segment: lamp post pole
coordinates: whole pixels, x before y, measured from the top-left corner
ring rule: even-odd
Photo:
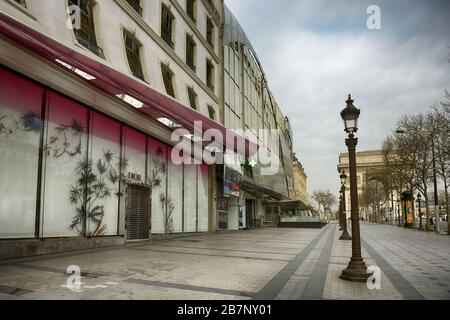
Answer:
[[[352,240],[352,237],[349,235],[348,230],[346,214],[346,210],[345,189],[345,180],[348,178],[343,170],[340,177],[341,179],[341,187],[342,207],[342,222],[343,232],[339,239],[339,240],[343,240],[347,241],[348,240]]]
[[[358,202],[357,184],[356,163],[356,148],[358,141],[358,139],[354,137],[354,133],[358,131],[357,122],[361,111],[353,105],[354,100],[352,100],[350,94],[349,96],[346,107],[341,113],[346,129],[344,130],[348,133],[348,137],[346,140],[346,146],[348,147],[349,155],[350,179],[351,209],[352,231],[352,257],[346,269],[342,271],[341,278],[345,280],[359,282],[366,282],[370,275],[367,271],[367,267],[362,257],[361,250],[360,225]]]
[[[343,226],[342,221],[343,212],[342,205],[342,196],[340,193],[339,202],[339,212],[338,216],[339,222],[339,231],[342,231]]]

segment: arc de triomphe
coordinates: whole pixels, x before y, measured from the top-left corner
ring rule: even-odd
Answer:
[[[357,173],[358,195],[362,196],[368,182],[372,180],[376,180],[383,183],[383,172],[385,168],[385,162],[383,152],[379,149],[374,151],[364,151],[356,153]],[[346,173],[349,177],[349,160],[348,153],[342,153],[339,157],[339,163],[337,167],[339,173],[343,168]],[[351,214],[350,187],[350,179],[347,177],[345,194],[346,202],[346,210],[347,218],[349,218]],[[386,201],[385,207],[388,212],[392,207],[395,212],[396,210],[396,203],[392,203],[392,201]],[[360,216],[367,220],[367,213],[363,212],[360,212]],[[397,199],[397,195],[395,191],[392,198]]]

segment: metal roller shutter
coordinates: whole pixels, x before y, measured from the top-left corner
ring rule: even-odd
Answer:
[[[128,186],[128,192],[127,215],[126,222],[127,240],[144,240],[150,238],[150,220],[149,189],[137,186]]]

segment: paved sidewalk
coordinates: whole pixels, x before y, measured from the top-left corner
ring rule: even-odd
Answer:
[[[391,281],[381,269],[381,290],[369,290],[366,283],[356,283],[345,281],[339,278],[342,270],[346,268],[350,260],[352,252],[351,247],[352,241],[348,241],[338,240],[342,232],[337,232],[334,238],[333,248],[328,268],[328,272],[326,284],[323,296],[324,299],[342,300],[402,300],[403,298],[399,291],[395,287]],[[376,266],[377,264],[368,253],[364,246],[362,248],[362,256],[367,266]]]
[[[337,240],[341,233],[335,223],[321,229],[267,229],[198,236],[151,244],[145,243],[119,247],[37,257],[0,262],[0,299],[107,299],[240,300],[261,299],[265,300],[358,299],[380,300],[385,299],[450,299],[450,237],[424,233],[384,225],[362,225],[363,255],[367,265],[378,265],[381,269],[381,290],[369,290],[365,284],[348,282],[339,278],[341,272],[348,264],[351,253],[351,241]],[[66,288],[67,277],[66,270],[69,265],[78,265],[82,272],[82,289],[76,292]]]

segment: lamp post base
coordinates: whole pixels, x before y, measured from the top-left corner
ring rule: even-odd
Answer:
[[[355,282],[367,282],[368,278],[373,274],[368,273],[367,271],[367,267],[365,263],[362,258],[359,259],[351,258],[351,262],[350,260],[348,267],[342,271],[340,278],[344,280]]]
[[[352,237],[348,234],[349,233],[345,230],[343,234],[340,236],[339,240],[346,240],[344,241],[352,240]]]

